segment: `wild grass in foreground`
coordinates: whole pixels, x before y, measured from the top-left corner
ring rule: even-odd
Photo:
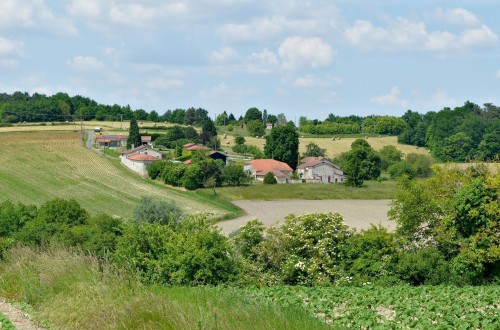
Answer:
[[[360,188],[350,187],[340,184],[280,184],[263,186],[259,181],[248,186],[216,188],[217,194],[229,200],[276,200],[297,199],[316,200],[339,199],[364,199],[368,200],[377,199],[391,199],[395,197],[397,190],[397,185],[395,181],[390,180],[381,182],[375,181],[365,181],[365,187]],[[212,189],[199,189],[196,194],[207,196],[212,193]]]
[[[113,271],[108,263],[101,262],[80,252],[71,251],[65,248],[53,248],[43,251],[38,251],[25,247],[18,247],[9,251],[4,261],[0,265],[0,295],[12,301],[28,304],[33,308],[36,320],[51,328],[72,329],[260,329],[325,329],[327,326],[302,310],[293,308],[282,308],[263,298],[250,298],[242,291],[238,289],[219,287],[166,287],[141,285],[133,275]]]
[[[0,329],[5,330],[14,330],[15,328],[11,321],[4,316],[4,315],[0,313]]]

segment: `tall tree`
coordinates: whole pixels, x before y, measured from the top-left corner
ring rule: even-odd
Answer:
[[[215,126],[213,122],[210,118],[207,118],[203,123],[202,127],[201,138],[203,144],[209,143],[212,138],[212,137],[217,136],[217,132]]]
[[[267,158],[271,158],[277,160],[287,163],[291,168],[295,169],[297,167],[299,140],[299,136],[292,122],[286,125],[276,127],[271,130],[271,134],[266,137],[266,143],[264,147],[264,151]]]
[[[257,108],[253,107],[251,108],[250,108],[246,111],[244,119],[244,122],[247,123],[253,120],[257,120],[262,121],[262,112]]]
[[[140,145],[141,145],[141,138],[138,125],[136,120],[133,116],[131,120],[130,119],[129,135],[127,139],[127,148],[129,149],[132,147],[136,147]]]
[[[377,178],[381,172],[381,159],[377,152],[363,139],[356,139],[351,145],[351,150],[348,152],[342,153],[340,157],[340,163],[343,170],[347,177],[346,184],[351,186],[358,187],[363,185],[364,180],[373,179]]]

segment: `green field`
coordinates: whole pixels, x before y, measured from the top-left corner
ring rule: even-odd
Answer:
[[[149,196],[176,201],[187,212],[212,212],[217,218],[235,210],[222,202],[217,206],[207,198],[202,199],[193,194],[168,188],[147,179],[143,179],[134,173],[129,171],[117,161],[113,161],[84,147],[79,133],[65,132],[7,132],[0,134],[1,143],[0,164],[0,202],[9,199],[15,202],[22,202],[28,204],[40,204],[55,198],[74,199],[93,214],[102,213],[130,218],[132,210],[142,196]]]
[[[275,287],[259,289],[248,289],[256,295],[265,297],[285,308],[303,308],[332,326],[337,329],[353,328],[358,329],[489,329],[498,329],[500,322],[500,289],[499,285],[470,287],[436,286],[424,286],[416,287],[404,286],[382,287],[368,285],[364,287],[338,287],[334,288],[322,287],[313,288],[307,287]]]
[[[379,182],[375,181],[365,181],[365,187],[360,188],[350,187],[340,184],[290,184],[264,185],[258,181],[248,186],[216,188],[217,194],[229,200],[277,200],[296,199],[317,200],[340,199],[364,199],[368,200],[379,199],[393,199],[397,190],[397,183],[392,180]],[[209,196],[213,193],[211,189],[199,189],[196,193],[202,196]]]

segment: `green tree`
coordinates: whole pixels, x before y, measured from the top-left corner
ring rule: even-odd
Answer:
[[[130,121],[129,134],[129,135],[127,139],[127,149],[140,146],[141,144],[141,136],[139,130],[138,123],[137,125],[137,121],[134,116]]]
[[[248,176],[243,169],[243,166],[235,164],[231,165],[229,165],[223,168],[223,180],[226,185],[231,186],[239,186],[248,182],[249,178]]]
[[[442,160],[447,161],[463,162],[468,160],[472,157],[473,153],[474,142],[468,135],[463,132],[458,133],[453,135],[446,138],[442,141],[442,145],[439,156]]]
[[[246,143],[244,142],[246,142],[244,137],[240,135],[236,135],[234,139],[235,144],[238,145],[242,145]]]
[[[381,170],[386,171],[391,165],[401,161],[403,156],[403,153],[394,146],[392,145],[387,145],[389,146],[385,146],[379,151],[379,155],[381,159]]]
[[[363,185],[364,180],[374,179],[381,175],[381,160],[378,154],[369,144],[365,139],[356,139],[351,145],[351,150],[348,152],[342,153],[339,160],[342,168],[347,177],[346,184],[351,186],[358,187]]]
[[[312,142],[310,142],[306,147],[306,152],[302,155],[305,157],[324,157],[325,155],[326,149],[321,148],[316,144]]]
[[[288,125],[274,127],[266,138],[266,142],[264,148],[265,157],[281,161],[286,163],[293,169],[297,167],[298,158],[299,136],[293,124],[286,124]]]
[[[209,118],[204,121],[202,125],[201,140],[203,144],[206,144],[211,141],[211,139],[215,136],[217,136],[217,132],[213,121]]]
[[[266,184],[277,184],[277,180],[272,172],[268,172],[264,177],[263,183]]]
[[[184,187],[185,188],[189,190],[194,190],[203,187],[203,182],[204,174],[202,168],[197,164],[191,164],[191,165],[187,167],[184,174],[182,178],[182,183]]]
[[[165,225],[172,223],[178,223],[183,218],[184,214],[177,204],[172,200],[161,200],[146,196],[142,196],[138,205],[133,210],[133,216],[136,223],[157,223]]]
[[[262,113],[258,108],[252,107],[247,110],[244,117],[244,122],[247,123],[254,120],[259,120],[262,124]]]
[[[249,134],[250,135],[255,137],[256,136],[264,136],[265,134],[265,128],[261,120],[252,120],[247,123],[247,130]]]

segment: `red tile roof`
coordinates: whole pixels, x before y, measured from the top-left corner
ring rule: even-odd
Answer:
[[[128,157],[127,158],[131,160],[138,161],[155,161],[160,160],[160,159],[154,156],[146,154],[135,154]]]
[[[142,149],[149,148],[148,146],[142,145],[140,146],[139,146],[135,148],[128,150],[122,152],[122,154],[127,155],[134,152],[138,151]]]
[[[184,148],[189,151],[204,150],[208,150],[210,149],[202,145],[196,144],[192,144],[186,147]]]
[[[276,171],[287,172],[293,172],[293,169],[287,164],[276,160],[270,159],[255,159],[257,160],[250,161],[245,164],[251,165],[254,170],[254,171],[259,172],[267,172],[266,173],[270,171],[272,172]]]
[[[150,142],[152,139],[152,137],[150,136],[141,136],[141,141],[144,142]]]
[[[304,169],[308,167],[313,167],[319,164],[324,163],[332,166],[336,168],[340,168],[338,166],[332,163],[328,160],[323,157],[306,157],[302,159],[301,158],[301,163],[299,167],[297,168],[302,169]]]

